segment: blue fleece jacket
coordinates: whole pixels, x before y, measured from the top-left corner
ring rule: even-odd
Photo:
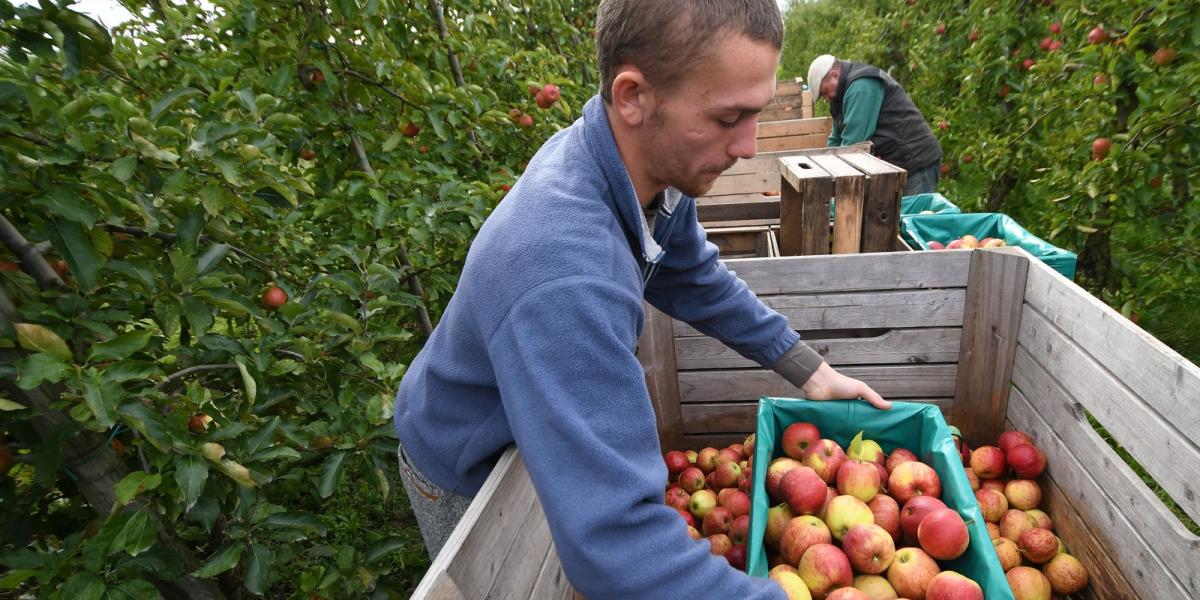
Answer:
[[[470,497],[477,492],[507,444],[517,443],[543,506],[566,575],[576,589],[591,600],[651,598],[786,598],[775,583],[746,576],[711,554],[708,543],[690,540],[677,512],[663,503],[667,472],[659,448],[655,416],[635,350],[644,319],[643,298],[666,313],[691,324],[765,366],[771,365],[800,339],[782,316],[762,304],[741,280],[725,268],[696,219],[694,200],[668,188],[651,237],[628,173],[620,158],[602,101],[595,96],[585,105],[583,117],[551,138],[531,160],[524,175],[485,222],[472,245],[456,291],[434,333],[407,370],[396,399],[394,425],[412,463],[437,486]]]

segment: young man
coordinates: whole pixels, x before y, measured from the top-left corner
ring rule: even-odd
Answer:
[[[846,146],[869,140],[873,143],[875,153],[883,159],[909,171],[903,195],[934,192],[939,179],[942,151],[939,143],[922,114],[899,84],[886,72],[870,65],[839,60],[827,54],[818,57],[811,63],[808,74],[809,87],[821,98],[829,101],[834,124],[827,146]]]
[[[531,475],[565,571],[573,586],[587,598],[785,598],[775,582],[747,577],[710,552],[708,543],[691,541],[677,513],[664,504],[665,469],[643,372],[634,351],[644,321],[643,300],[723,341],[746,356],[783,374],[813,400],[864,397],[882,409],[889,404],[862,382],[838,374],[801,340],[782,316],[765,306],[721,262],[696,220],[694,199],[737,159],[754,156],[757,113],[772,99],[783,26],[775,0],[695,0],[685,3],[644,0],[604,0],[598,10],[597,25],[602,94],[586,103],[581,120],[552,137],[535,155],[522,178],[484,224],[473,243],[457,289],[436,331],[410,366],[398,392],[395,413],[403,478],[431,554],[438,551],[469,498],[477,492],[505,447],[515,442]]]

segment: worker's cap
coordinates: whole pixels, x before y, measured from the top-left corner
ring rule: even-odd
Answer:
[[[813,60],[808,70],[808,76],[807,81],[809,89],[815,95],[819,95],[819,89],[822,81],[832,68],[836,60],[834,56],[829,54],[824,54]]]

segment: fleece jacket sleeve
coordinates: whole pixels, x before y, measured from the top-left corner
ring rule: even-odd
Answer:
[[[875,132],[884,96],[884,89],[881,82],[874,78],[862,78],[851,83],[846,90],[843,103],[844,113],[843,123],[844,129],[839,132],[839,146],[848,146],[870,139]]]
[[[672,317],[691,324],[703,333],[721,341],[742,355],[766,367],[772,367],[784,353],[800,342],[799,335],[789,327],[787,319],[762,303],[747,285],[719,261],[717,247],[707,241],[707,235],[695,218],[695,201],[685,201],[676,210],[688,212],[677,216],[677,227],[681,229],[672,235],[661,267],[648,284],[645,297],[650,303]]]
[[[634,354],[641,309],[640,298],[614,282],[582,275],[546,282],[522,295],[487,343],[509,423],[542,505],[565,572],[574,587],[589,599],[738,598],[783,600],[786,594],[772,581],[750,577],[730,567],[722,557],[712,555],[707,540],[692,541],[678,512],[663,503],[667,477],[642,369]]]

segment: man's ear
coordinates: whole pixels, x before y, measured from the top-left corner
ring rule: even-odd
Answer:
[[[635,127],[641,125],[654,110],[654,93],[652,87],[647,81],[643,73],[638,69],[630,65],[621,67],[612,84],[613,107],[616,113],[628,127]]]

